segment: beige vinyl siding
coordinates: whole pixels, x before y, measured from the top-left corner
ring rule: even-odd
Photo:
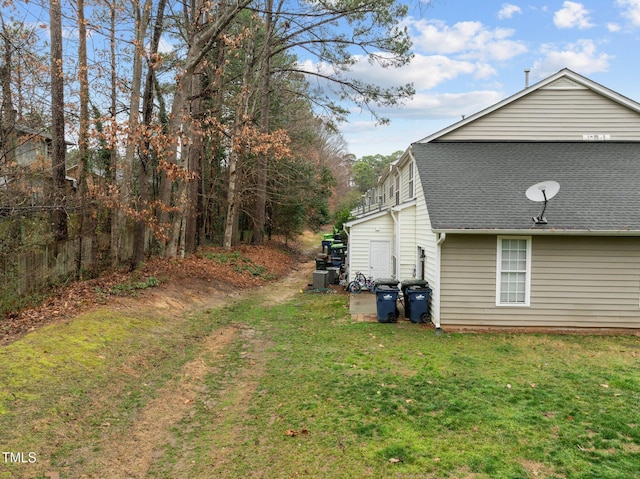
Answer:
[[[573,236],[532,236],[530,307],[496,306],[496,269],[497,237],[490,235],[457,235],[449,234],[442,248],[441,297],[441,325],[547,327],[595,327],[640,328],[640,238]]]
[[[416,256],[418,246],[425,250],[426,258],[425,278],[429,283],[432,290],[430,304],[432,320],[436,323],[438,295],[437,272],[436,265],[437,245],[436,247],[437,236],[432,232],[430,220],[420,179],[416,167],[415,174],[415,185],[416,203],[415,216],[416,232],[415,236],[416,250]]]
[[[640,139],[640,117],[637,113],[585,87],[565,88],[554,83],[521,98],[517,102],[510,103],[499,109],[439,138],[445,141],[473,140],[572,141],[583,141],[583,134],[597,135],[608,134],[611,141],[636,141]]]
[[[351,227],[348,244],[349,264],[349,281],[353,280],[357,271],[361,271],[367,275],[370,270],[370,243],[372,240],[377,241],[389,241],[390,247],[390,251],[394,252],[394,222],[389,213],[381,216],[376,215],[371,219],[358,222]],[[391,258],[389,258],[389,264],[391,264]]]

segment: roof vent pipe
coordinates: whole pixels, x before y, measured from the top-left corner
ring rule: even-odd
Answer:
[[[525,89],[528,88],[529,88],[529,79],[530,69],[526,69],[524,70],[525,76]]]

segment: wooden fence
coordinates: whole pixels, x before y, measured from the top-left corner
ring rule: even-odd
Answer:
[[[105,251],[104,247],[109,245],[107,238],[99,238],[94,235],[32,248],[26,251],[10,252],[4,255],[0,255],[0,296],[7,294],[21,296],[40,290],[67,278],[76,276],[83,271],[93,271],[101,269],[109,259],[109,251]],[[131,233],[123,242],[125,246],[121,253],[123,261],[127,261],[131,258],[133,251],[133,238]]]

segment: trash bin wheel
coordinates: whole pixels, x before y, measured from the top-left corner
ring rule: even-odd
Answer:
[[[397,315],[394,313],[389,313],[387,317],[387,322],[392,323],[396,323],[397,321]]]
[[[429,323],[430,321],[430,316],[427,314],[429,313],[423,313],[420,318],[420,319],[422,323]]]
[[[347,288],[347,289],[350,293],[357,294],[361,292],[362,287],[360,283],[356,281],[351,281],[353,282],[350,282]]]

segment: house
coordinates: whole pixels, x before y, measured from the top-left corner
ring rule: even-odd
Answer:
[[[0,163],[0,194],[3,190],[12,198],[30,197],[34,202],[41,198],[51,183],[51,151],[52,139],[50,134],[21,125],[17,125],[13,132],[15,136],[15,145],[11,153],[6,155]],[[76,180],[67,172],[66,179],[69,190],[76,190]]]
[[[397,162],[381,177],[367,204],[354,211],[355,218],[348,223],[350,276],[361,270],[375,277],[392,276],[400,280],[424,277],[432,287],[431,316],[436,327],[473,327],[640,328],[640,104],[569,70],[565,69],[480,112],[412,144]],[[561,185],[558,194],[545,204],[529,200],[525,193],[530,186],[550,179]],[[535,221],[545,207],[546,225]]]

